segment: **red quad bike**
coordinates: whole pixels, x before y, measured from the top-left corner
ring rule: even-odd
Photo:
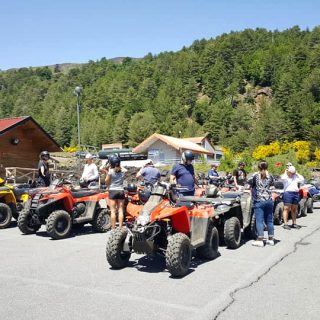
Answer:
[[[21,232],[25,234],[32,234],[39,230],[42,224],[46,224],[47,233],[54,239],[60,239],[68,237],[72,229],[72,225],[83,225],[90,222],[94,231],[99,232],[105,232],[109,230],[111,226],[110,219],[110,214],[107,206],[103,204],[108,199],[108,194],[99,190],[94,190],[86,189],[77,191],[64,184],[66,180],[55,181],[45,192],[37,193],[32,197],[28,207],[21,211],[18,220],[18,226]]]
[[[175,188],[170,188],[168,184],[160,183],[155,185],[151,192],[151,196],[144,206],[139,215],[132,225],[127,228],[117,229],[108,239],[106,247],[106,257],[109,264],[114,268],[122,268],[127,266],[132,252],[150,255],[155,254],[159,254],[165,257],[166,262],[166,266],[172,276],[179,277],[186,275],[190,267],[192,250],[195,249],[199,257],[211,260],[217,257],[218,253],[219,237],[219,232],[216,226],[220,215],[239,205],[236,199],[228,199],[220,200],[208,199],[197,197],[189,197],[194,201],[188,201],[187,197],[179,199],[175,203]],[[241,226],[238,231],[241,237]]]

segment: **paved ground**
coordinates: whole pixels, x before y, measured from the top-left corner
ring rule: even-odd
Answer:
[[[279,241],[275,247],[255,248],[248,242],[236,250],[220,249],[221,256],[210,262],[201,261],[194,259],[190,273],[182,279],[173,279],[165,269],[164,261],[159,258],[148,258],[133,254],[129,268],[117,271],[110,269],[105,259],[106,234],[92,234],[89,226],[71,238],[57,241],[48,238],[43,227],[36,235],[22,236],[17,227],[0,230],[0,320],[78,319],[261,319],[319,319],[320,293],[319,282],[320,246],[320,210],[316,209],[314,213],[298,220],[303,229],[287,231],[277,227],[276,236]]]

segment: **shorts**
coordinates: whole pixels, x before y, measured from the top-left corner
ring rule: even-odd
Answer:
[[[109,199],[116,200],[123,200],[125,199],[125,195],[123,190],[109,190]]]
[[[284,204],[289,204],[298,205],[299,201],[300,201],[299,192],[284,192],[283,196],[283,200]]]

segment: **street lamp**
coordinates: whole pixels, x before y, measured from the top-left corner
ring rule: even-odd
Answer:
[[[74,90],[74,94],[76,95],[77,99],[77,126],[78,142],[79,154],[78,152],[79,160],[79,166],[80,164],[81,149],[80,140],[80,102],[81,88],[80,86],[76,86]]]

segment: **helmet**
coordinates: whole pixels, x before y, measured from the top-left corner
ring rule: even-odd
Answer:
[[[120,166],[121,161],[119,157],[115,155],[113,155],[109,157],[109,161],[111,168],[115,168],[116,166]]]
[[[46,157],[50,158],[50,155],[48,151],[43,151],[40,153],[40,157],[42,160],[45,156]]]
[[[289,172],[293,174],[297,173],[296,172],[296,168],[293,166],[289,166],[288,171]]]
[[[147,159],[145,164],[148,165],[153,165],[153,161],[151,159]]]
[[[150,197],[151,195],[151,191],[147,189],[145,190],[141,190],[139,193],[139,199],[142,203],[146,203]]]
[[[133,193],[137,191],[137,185],[133,183],[129,183],[127,186],[127,190],[128,192],[132,192]]]
[[[192,151],[188,150],[187,150],[183,152],[182,155],[182,161],[185,162],[189,160],[189,161],[193,161],[194,159],[194,155]]]
[[[217,197],[219,191],[218,187],[214,185],[211,185],[207,187],[206,191],[206,195],[208,198],[212,198]]]
[[[85,159],[93,159],[93,158],[92,154],[88,153],[87,155],[86,153]]]
[[[268,163],[266,161],[263,161],[259,162],[258,166],[259,170],[267,170],[268,168]]]
[[[245,164],[242,160],[240,163],[239,161],[239,166],[245,166]]]

